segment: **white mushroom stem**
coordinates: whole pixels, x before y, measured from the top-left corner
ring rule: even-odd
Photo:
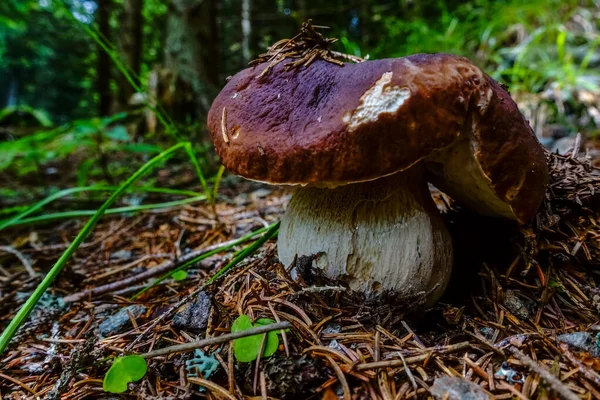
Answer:
[[[420,167],[416,166],[406,171],[373,181],[350,184],[331,189],[311,187],[298,188],[292,198],[278,235],[278,251],[280,260],[288,266],[296,256],[320,254],[315,263],[327,276],[345,281],[351,289],[361,291],[369,296],[391,290],[399,300],[409,300],[423,296],[427,304],[432,304],[440,297],[447,285],[450,276],[452,261],[452,247],[449,235],[431,197]]]

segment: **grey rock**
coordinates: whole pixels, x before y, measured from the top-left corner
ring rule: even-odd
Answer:
[[[206,329],[212,305],[212,298],[205,292],[203,291],[198,294],[196,301],[189,305],[181,311],[177,312],[173,318],[171,325],[174,329],[186,330],[194,332],[200,332]]]
[[[62,297],[60,297],[46,291],[40,298],[36,305],[36,310],[45,313],[55,311],[63,311],[69,308],[65,302]],[[31,296],[32,292],[17,292],[15,296],[16,300],[20,302],[25,301]]]
[[[565,343],[574,348],[580,351],[584,351],[588,352],[591,356],[596,357],[600,357],[600,334],[594,335],[588,332],[574,332],[572,333],[563,334],[558,336],[558,341]]]
[[[340,333],[341,331],[341,325],[337,323],[330,323],[326,325],[322,332],[322,333],[329,334],[333,334]]]
[[[100,334],[104,337],[110,336],[119,333],[127,327],[131,326],[131,319],[130,321],[129,312],[135,319],[146,313],[147,309],[145,306],[139,305],[131,305],[120,309],[114,314],[102,321],[98,329]]]
[[[116,259],[127,259],[131,258],[132,254],[132,252],[128,250],[121,250],[114,252],[111,254],[111,258]]]
[[[329,343],[328,347],[334,349],[334,350],[343,351],[341,347],[340,346],[338,341],[334,339]]]
[[[431,388],[431,392],[435,398],[439,400],[443,399],[452,400],[489,400],[490,398],[483,390],[481,387],[474,383],[459,377],[449,377],[446,376],[435,379],[433,386]]]
[[[253,201],[257,201],[257,200],[266,198],[266,197],[272,193],[272,190],[264,188],[260,188],[252,192],[250,196]]]

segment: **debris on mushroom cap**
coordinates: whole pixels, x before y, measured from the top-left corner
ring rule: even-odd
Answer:
[[[260,77],[268,63],[248,68],[235,75],[216,98],[209,113],[208,127],[221,161],[230,171],[250,179],[272,183],[331,186],[374,179],[403,170],[426,158],[432,161],[428,164],[437,183],[447,181],[449,194],[486,214],[504,216],[524,222],[535,214],[544,195],[548,172],[543,151],[508,92],[465,58],[444,54],[420,54],[402,58],[378,60],[340,66],[323,60],[316,60],[308,67],[288,71],[282,63],[273,66],[270,74]],[[478,175],[477,183],[463,182],[465,173],[459,168],[445,169],[445,160],[459,139],[465,139],[465,149],[469,150],[472,173]],[[477,209],[482,202],[487,205]]]
[[[362,62],[364,59],[354,56],[333,51],[329,49],[329,45],[337,41],[337,39],[324,37],[321,33],[317,32],[316,28],[325,28],[327,27],[313,25],[311,19],[303,23],[301,28],[301,32],[292,39],[282,39],[268,48],[268,51],[249,63],[251,65],[256,65],[262,63],[268,63],[267,67],[263,69],[259,77],[266,75],[271,71],[272,67],[287,59],[293,59],[283,67],[287,70],[308,66],[317,59],[321,59],[338,65],[343,66],[342,59],[354,62]]]

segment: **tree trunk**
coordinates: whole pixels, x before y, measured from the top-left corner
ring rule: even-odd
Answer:
[[[217,0],[174,0],[170,3],[167,19],[165,53],[165,66],[173,73],[178,99],[184,99],[191,96],[194,102],[197,115],[204,115],[208,110],[219,83],[219,54],[218,31],[216,19],[217,15]]]
[[[20,82],[19,78],[19,74],[9,72],[8,84],[8,88],[6,97],[6,101],[2,108],[17,105],[18,101],[19,87]]]
[[[242,0],[241,18],[242,42],[242,53],[245,64],[250,61],[252,56],[250,46],[252,32],[251,19],[251,0]]]
[[[107,116],[110,112],[111,99],[110,84],[110,59],[108,55],[99,44],[97,47],[97,72],[96,83],[99,96],[98,111],[100,116]],[[107,40],[110,40],[110,28],[109,23],[111,0],[98,0],[97,17],[97,24],[101,36]]]
[[[121,57],[125,62],[135,79],[139,77],[141,70],[142,46],[142,35],[143,19],[142,14],[143,4],[143,0],[124,0],[122,13],[120,17],[120,36],[119,40]],[[124,76],[120,73],[119,78],[119,105],[121,109],[126,109],[129,101],[135,90]]]

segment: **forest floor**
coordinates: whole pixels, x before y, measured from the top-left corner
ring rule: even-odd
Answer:
[[[150,358],[148,373],[120,398],[255,398],[394,399],[435,397],[439,399],[469,398],[484,399],[491,394],[497,399],[552,399],[557,391],[587,399],[600,399],[600,295],[598,271],[573,264],[525,267],[519,251],[504,233],[512,231],[490,223],[452,212],[445,213],[458,250],[454,274],[448,293],[432,309],[406,314],[407,307],[390,301],[367,303],[335,282],[328,282],[313,272],[304,258],[296,261],[302,273],[293,279],[289,267],[277,262],[276,242],[272,240],[222,278],[205,288],[205,281],[232,258],[234,249],[216,254],[192,266],[184,278],[165,280],[132,300],[132,296],[162,274],[201,254],[280,219],[290,197],[289,191],[248,182],[222,185],[215,219],[210,207],[202,203],[164,210],[104,217],[20,330],[0,362],[0,398],[5,399],[44,398],[108,398],[101,385],[113,357],[131,352],[140,354],[163,347],[228,334],[235,319],[244,313],[254,320],[262,317],[291,322],[293,328],[283,333],[277,354],[246,364],[235,360],[230,342],[204,347],[202,353],[185,352]],[[83,219],[5,231],[2,238],[14,252],[0,254],[0,328],[4,328],[39,282],[41,273],[49,269],[83,226]],[[205,381],[192,375],[205,370],[204,361],[217,360],[216,372]],[[192,307],[191,315],[181,313],[182,307]]]

